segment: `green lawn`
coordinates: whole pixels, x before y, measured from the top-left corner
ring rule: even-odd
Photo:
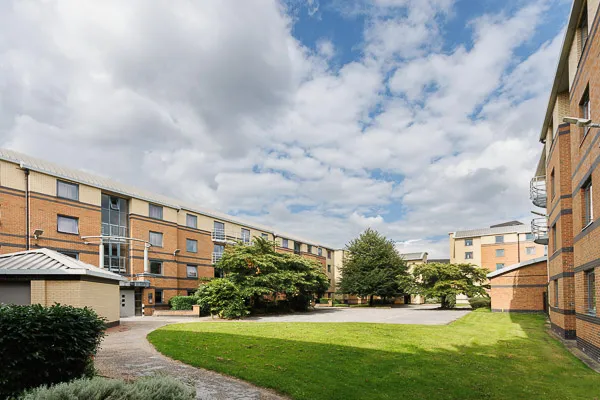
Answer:
[[[325,400],[342,399],[600,399],[600,376],[566,351],[562,345],[545,332],[544,317],[533,315],[510,315],[476,311],[447,326],[398,325],[347,323],[201,323],[170,325],[150,333],[148,337],[158,350],[171,357],[192,365],[213,370],[249,381],[264,387],[272,388],[295,399]]]

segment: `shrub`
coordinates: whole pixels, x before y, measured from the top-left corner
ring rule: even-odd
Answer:
[[[49,385],[71,380],[93,372],[92,358],[96,353],[106,327],[105,322],[91,309],[57,305],[46,307],[39,305],[22,306],[14,305],[0,305],[0,364],[3,370],[0,374],[0,398],[16,395],[24,390],[42,385]]]
[[[328,304],[330,299],[328,298],[320,298],[319,300],[319,304]]]
[[[174,310],[192,310],[194,305],[196,305],[198,299],[193,296],[173,296],[169,301],[169,306]]]
[[[211,281],[199,289],[197,293],[198,299],[198,304],[209,309],[210,315],[217,315],[221,318],[233,319],[242,317],[248,315],[248,311],[243,297],[237,286],[227,279],[218,278]]]
[[[339,308],[348,307],[350,306],[347,304],[335,304],[332,306],[337,307],[341,307]]]
[[[120,380],[103,378],[79,379],[49,387],[44,386],[32,390],[23,395],[20,400],[95,400],[108,399],[121,400],[192,400],[195,396],[194,389],[173,378],[161,375],[157,376],[141,378],[133,383],[128,384]]]
[[[486,308],[491,309],[491,299],[487,297],[475,297],[469,299],[469,303],[473,309]]]

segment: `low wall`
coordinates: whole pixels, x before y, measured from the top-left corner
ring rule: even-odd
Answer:
[[[192,310],[155,310],[152,316],[162,316],[183,317],[200,317],[200,306],[194,305]]]

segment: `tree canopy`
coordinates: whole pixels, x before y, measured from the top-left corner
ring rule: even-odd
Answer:
[[[313,295],[326,291],[329,286],[329,281],[318,262],[295,254],[277,252],[275,243],[262,238],[256,237],[251,245],[238,245],[227,247],[221,259],[215,267],[223,269],[226,279],[236,285],[243,297],[248,299],[251,305],[260,303],[264,296],[271,296],[276,302],[279,295],[283,295],[293,309],[306,309]]]
[[[488,270],[471,264],[458,264],[428,263],[413,266],[412,277],[403,281],[411,286],[409,290],[412,294],[419,294],[427,298],[439,298],[441,303],[441,308],[452,308],[458,295],[465,295],[469,297],[482,296],[487,296],[486,288],[490,286],[485,284],[487,277]]]
[[[378,296],[383,299],[392,298],[403,294],[404,290],[401,277],[406,276],[407,266],[405,262],[397,251],[394,242],[388,239],[374,230],[368,228],[359,237],[352,240],[346,247],[347,252],[341,268],[342,275],[339,284],[339,288],[342,293],[356,295],[362,297],[369,297],[369,303],[373,304],[373,297]]]

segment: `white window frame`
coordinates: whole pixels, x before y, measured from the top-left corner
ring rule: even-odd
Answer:
[[[282,247],[285,248],[289,248],[289,243],[288,239],[282,239]]]
[[[162,206],[151,203],[149,203],[149,214],[148,212],[149,217],[154,219],[163,220],[164,218],[164,210]],[[157,217],[152,215],[152,211],[153,209],[158,210],[160,210],[160,217]]]
[[[473,246],[473,239],[471,238],[469,238],[464,240],[465,244],[466,247],[470,247]]]
[[[582,187],[583,203],[584,201],[583,207],[584,215],[583,227],[584,229],[588,226],[594,221],[593,208],[593,186],[591,176]]]
[[[149,232],[149,242],[152,246],[156,247],[160,247],[162,248],[164,244],[164,235],[162,232],[150,231]],[[156,235],[160,235],[160,244],[157,244],[153,243],[152,236],[153,238],[153,234]]]
[[[193,239],[186,238],[186,252],[191,253],[197,253],[198,251],[198,241]],[[194,245],[195,243],[195,251],[193,251],[189,249],[189,245],[193,243]]]
[[[57,232],[68,234],[72,234],[77,235],[79,234],[79,218],[75,217],[68,216],[62,215],[57,215]],[[75,221],[76,229],[75,231],[61,230],[61,226],[60,222],[62,218],[64,220]]]
[[[189,278],[198,278],[198,274],[197,265],[187,264],[186,267],[186,276]],[[189,272],[194,271],[191,273]]]
[[[61,180],[57,180],[57,187],[56,185],[57,190],[56,193],[58,198],[68,199],[70,200],[79,201],[79,184],[74,183]],[[61,195],[60,190],[61,185],[74,187],[75,189],[75,198],[63,195]]]

